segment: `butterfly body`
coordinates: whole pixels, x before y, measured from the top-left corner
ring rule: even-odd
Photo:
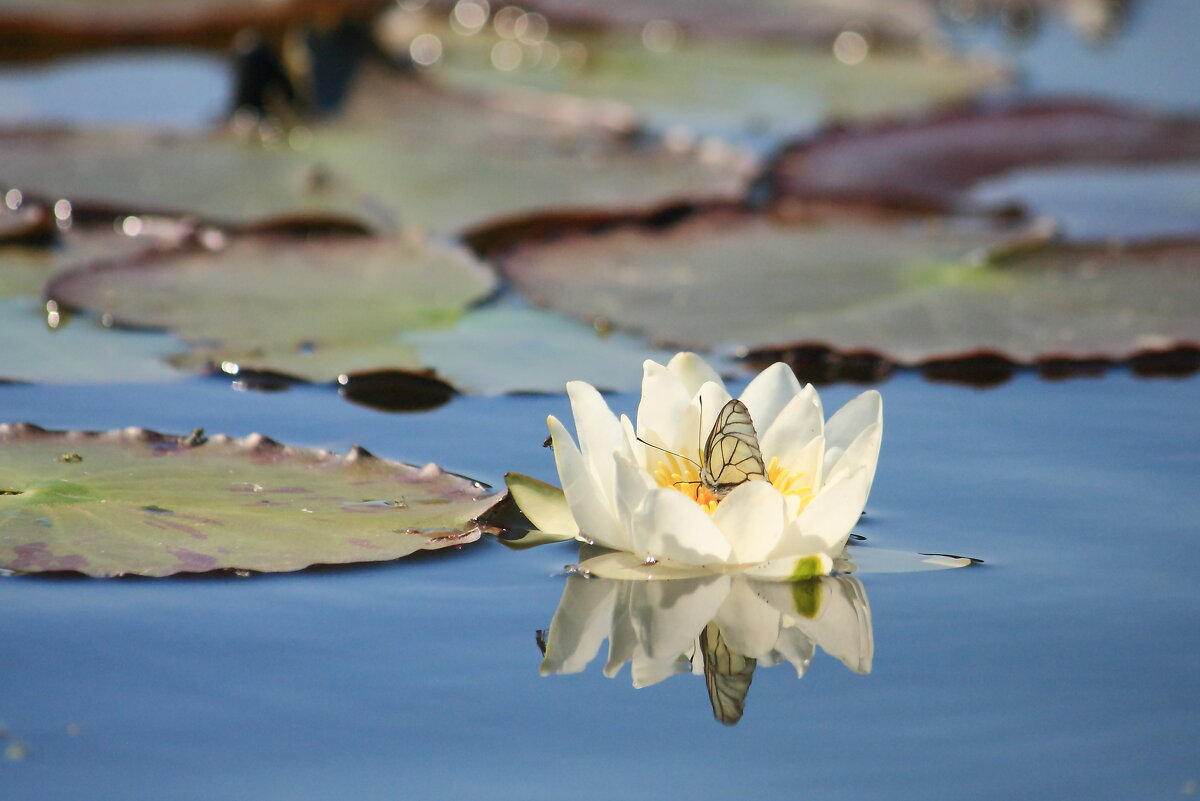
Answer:
[[[701,483],[717,499],[723,498],[736,487],[751,480],[766,479],[766,470],[757,435],[747,407],[740,400],[732,399],[723,406],[719,413],[700,454],[699,471]]]

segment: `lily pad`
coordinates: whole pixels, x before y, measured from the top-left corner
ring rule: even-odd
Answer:
[[[42,383],[92,384],[97,383],[149,383],[176,380],[183,375],[167,365],[165,358],[179,349],[181,342],[163,333],[111,330],[89,319],[60,320],[57,329],[48,326],[48,316],[39,300],[0,297],[0,363],[0,380]]]
[[[126,48],[153,45],[178,44],[226,49],[237,32],[248,27],[280,33],[288,26],[317,21],[326,25],[336,19],[368,17],[385,4],[379,0],[199,0],[4,0],[0,0],[0,52],[6,60],[29,60],[100,48]]]
[[[794,41],[829,42],[844,30],[854,30],[893,47],[913,43],[923,36],[928,36],[937,23],[934,8],[923,0],[735,0],[608,0],[601,4],[588,0],[526,0],[522,7],[546,15],[552,23],[583,27],[599,26],[644,28],[646,24],[668,22],[689,33],[783,38]]]
[[[471,543],[482,535],[475,520],[498,499],[477,482],[447,473],[431,464],[421,468],[378,458],[357,447],[346,454],[285,446],[256,434],[242,439],[168,436],[136,428],[107,432],[54,432],[26,424],[0,424],[0,568],[21,572],[72,571],[94,576],[162,576],[227,568],[261,571],[293,571],[312,565],[392,560],[415,552]]]
[[[489,294],[496,286],[493,274],[464,249],[409,238],[333,237],[309,239],[265,233],[218,236],[210,245],[147,253],[133,259],[101,262],[64,273],[50,283],[46,294],[63,308],[82,309],[120,325],[167,330],[214,355],[224,352],[243,355],[242,366],[329,378],[347,371],[409,364],[388,364],[396,348],[392,337],[401,330],[452,325],[469,304]],[[281,362],[283,355],[308,364],[308,371]]]
[[[391,219],[370,208],[359,193],[339,180],[313,158],[286,145],[263,146],[226,132],[199,134],[150,132],[131,129],[55,129],[23,128],[0,131],[0,189],[13,188],[53,203],[65,197],[73,207],[106,210],[113,216],[148,214],[168,216],[196,216],[217,224],[237,224],[275,218],[292,219],[331,218],[372,228],[385,228]]]
[[[520,8],[545,16],[551,26],[574,30],[611,29],[641,30],[647,25],[668,23],[678,32],[700,36],[709,35],[785,40],[797,43],[828,43],[845,30],[855,30],[890,48],[913,46],[922,37],[928,38],[937,24],[936,11],[923,0],[651,0],[611,0],[602,4],[586,0],[526,0]],[[438,12],[452,10],[455,3],[450,0],[434,0],[425,7]],[[654,44],[656,31],[652,28],[650,39]],[[471,26],[460,23],[460,28],[470,30]]]
[[[332,221],[378,231],[392,231],[398,218],[406,228],[448,232],[487,220],[562,206],[647,206],[679,197],[731,197],[740,194],[757,166],[741,156],[712,160],[636,140],[626,119],[615,125],[604,108],[577,101],[532,101],[527,98],[460,93],[439,88],[418,77],[377,68],[361,70],[344,112],[328,123],[296,128],[267,146],[224,131],[195,135],[112,130],[79,131],[34,129],[0,131],[0,190],[10,186],[51,201],[67,197],[75,207],[110,211],[113,215],[149,213],[196,216],[219,227],[274,219]]]
[[[582,380],[607,391],[630,391],[640,386],[640,377],[629,370],[629,364],[639,364],[648,359],[667,360],[670,355],[648,347],[637,338],[618,332],[599,332],[596,328],[540,310],[504,306],[471,310],[452,328],[407,332],[401,339],[415,349],[418,360],[465,392],[481,395],[521,392],[560,393],[568,380]]]
[[[722,198],[740,196],[756,166],[742,154],[728,152],[720,158],[704,159],[693,153],[680,153],[634,136],[634,121],[626,114],[613,115],[608,107],[567,98],[541,98],[502,93],[464,93],[441,88],[429,81],[377,69],[362,70],[354,91],[338,118],[315,128],[306,152],[398,213],[403,224],[438,232],[451,232],[486,221],[563,207],[644,207],[683,197]]]
[[[87,262],[106,259],[129,258],[140,252],[175,245],[191,230],[190,226],[164,221],[154,221],[148,225],[165,230],[162,235],[127,236],[108,226],[72,226],[62,231],[54,225],[48,237],[37,243],[6,243],[0,246],[0,297],[21,296],[41,299],[46,283],[57,274]],[[21,209],[35,209],[30,203]],[[146,225],[139,219],[136,225]]]
[[[998,226],[978,220],[917,222],[843,213],[807,223],[788,224],[736,208],[716,208],[690,216],[664,230],[631,224],[591,234],[581,233],[515,247],[498,260],[517,288],[535,303],[586,320],[602,319],[616,328],[639,332],[654,342],[698,348],[745,348],[812,337],[849,347],[884,346],[905,335],[903,330],[888,331],[876,341],[843,324],[844,319],[860,319],[859,330],[871,322],[876,307],[968,281],[977,271],[968,257],[978,251],[1034,235],[1029,229]]]
[[[430,67],[442,81],[472,90],[509,91],[519,88],[621,104],[630,116],[661,132],[669,132],[673,141],[686,141],[687,132],[758,144],[807,131],[830,119],[859,119],[920,109],[1007,84],[1008,73],[994,64],[955,58],[946,53],[873,53],[866,58],[866,40],[862,60],[846,65],[826,49],[803,49],[788,41],[722,37],[693,39],[680,34],[667,49],[650,49],[640,31],[560,35],[554,27],[545,41],[516,41],[496,35],[490,26],[481,33],[461,36],[439,21],[410,24],[394,45],[410,51],[417,36],[434,37],[445,44],[442,58]],[[717,146],[714,141],[703,141],[700,150]]]
[[[1063,234],[1075,240],[1101,239],[1120,240],[1186,236],[1200,234],[1200,160],[1186,164],[1152,165],[1111,167],[1075,166],[1021,169],[992,180],[984,180],[970,190],[970,203],[986,206],[1010,203],[1016,198],[1032,214],[1051,217],[1060,223]]]
[[[966,204],[967,190],[983,179],[1035,165],[1108,164],[1143,164],[1200,159],[1200,117],[1158,114],[1140,109],[1095,103],[1039,101],[1006,107],[968,106],[928,118],[830,129],[784,149],[768,172],[768,182],[776,198],[802,199],[854,199],[944,212]]]
[[[824,345],[840,351],[870,352],[897,364],[912,365],[988,351],[1025,364],[1051,358],[1127,358],[1139,352],[1200,343],[1200,319],[1193,313],[1200,301],[1200,241],[1184,240],[1125,246],[1046,246],[1038,229],[1003,227],[977,220],[905,221],[839,214],[819,221],[792,225],[726,209],[697,215],[665,231],[626,228],[517,247],[501,263],[518,288],[532,299],[579,318],[602,318],[614,326],[642,332],[652,340],[703,348],[784,350],[801,345]]]

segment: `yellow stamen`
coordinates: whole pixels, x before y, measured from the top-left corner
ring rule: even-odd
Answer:
[[[695,501],[710,515],[717,507],[721,501],[703,485],[696,466],[674,455],[665,455],[657,461],[652,474],[659,486],[674,488]],[[777,458],[772,458],[767,468],[767,478],[781,494],[794,496],[800,499],[801,510],[812,499],[814,493],[804,474],[792,472],[780,466]]]

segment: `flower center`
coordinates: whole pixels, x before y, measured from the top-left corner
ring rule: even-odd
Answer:
[[[716,509],[721,501],[701,482],[697,466],[672,454],[659,459],[652,473],[659,486],[674,488],[691,498],[710,514]],[[814,495],[812,488],[803,473],[792,472],[780,466],[777,458],[772,458],[766,472],[769,481],[784,496],[793,496],[799,499],[799,509],[803,509]]]

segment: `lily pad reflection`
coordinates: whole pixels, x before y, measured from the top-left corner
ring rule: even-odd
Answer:
[[[605,638],[610,642],[603,673],[611,679],[629,662],[634,688],[647,687],[679,674],[704,675],[715,719],[729,726],[741,719],[755,670],[789,662],[803,678],[819,647],[859,675],[871,672],[874,644],[869,603],[862,582],[850,576],[828,576],[794,583],[766,582],[742,576],[715,575],[670,581],[625,581],[573,575],[569,579],[546,639],[541,675],[579,673],[595,659]]]

